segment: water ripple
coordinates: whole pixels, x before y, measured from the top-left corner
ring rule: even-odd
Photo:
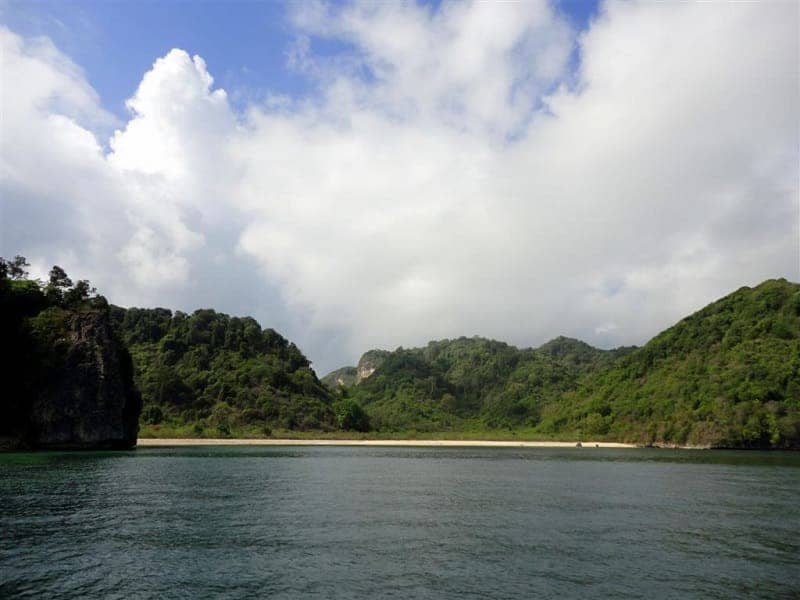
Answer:
[[[639,450],[227,447],[219,448],[142,449],[132,453],[45,453],[0,455],[0,597],[19,598],[252,598],[556,598],[580,596],[584,598],[773,598],[798,596],[800,541],[800,456],[783,453],[724,453]]]

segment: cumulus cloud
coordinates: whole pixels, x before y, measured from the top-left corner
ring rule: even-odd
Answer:
[[[503,135],[512,133],[524,123],[536,106],[537,97],[563,75],[573,45],[573,34],[565,22],[557,17],[546,2],[496,4],[475,2],[471,3],[446,3],[438,10],[416,4],[361,3],[339,6],[311,3],[297,5],[293,14],[295,24],[306,34],[336,39],[350,44],[357,50],[347,59],[314,61],[303,36],[302,68],[327,81],[328,100],[334,109],[341,109],[340,102],[357,103],[382,115],[432,124],[444,124],[458,130],[473,130],[477,133]]]
[[[237,168],[221,156],[226,138],[236,130],[236,120],[228,105],[224,91],[212,89],[213,81],[202,59],[177,49],[157,60],[127,104],[131,115],[127,123],[117,123],[99,104],[82,71],[45,40],[26,40],[7,30],[0,30],[2,49],[2,100],[2,253],[28,255],[40,274],[56,262],[78,277],[88,277],[113,300],[122,304],[165,305],[188,309],[216,301],[242,312],[252,305],[237,301],[229,286],[215,284],[222,273],[236,274],[243,280],[253,267],[233,255],[240,226],[230,207],[230,192]],[[276,292],[264,284],[252,288],[268,297],[254,306],[273,306],[277,301]],[[119,126],[105,146],[93,132]]]
[[[563,333],[603,345],[640,343],[684,314],[739,286],[778,275],[798,280],[798,7],[791,3],[671,4],[608,2],[587,32],[575,33],[547,2],[510,4],[446,3],[436,9],[412,4],[297,5],[290,17],[299,41],[289,52],[291,66],[316,79],[319,94],[250,106],[237,115],[200,58],[175,49],[155,62],[128,103],[131,118],[113,134],[106,150],[93,133],[107,117],[81,71],[51,45],[2,32],[3,66],[2,123],[3,252],[68,263],[120,303],[207,306],[250,314],[296,339],[322,370],[352,361],[369,346],[419,345],[431,338],[478,334],[531,346]],[[313,49],[319,39],[339,41],[337,55],[318,56]],[[569,58],[577,48],[580,59],[575,73]]]

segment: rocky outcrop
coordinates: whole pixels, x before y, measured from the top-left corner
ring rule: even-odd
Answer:
[[[350,387],[355,384],[357,371],[356,367],[347,366],[336,370],[328,374],[321,379],[322,383],[333,389],[340,387]]]
[[[373,350],[368,351],[361,356],[357,367],[347,366],[333,371],[324,376],[321,380],[324,384],[333,389],[340,387],[351,387],[370,377],[391,353],[386,350]]]
[[[130,353],[116,337],[106,310],[83,310],[66,313],[56,346],[55,358],[43,373],[44,379],[34,393],[29,418],[30,428],[29,443],[35,447],[48,448],[125,449],[135,447],[137,439],[141,397],[133,382],[133,369]]]
[[[371,376],[384,361],[386,357],[390,354],[388,351],[378,350],[371,350],[362,355],[356,368],[355,384],[357,384],[363,380]]]

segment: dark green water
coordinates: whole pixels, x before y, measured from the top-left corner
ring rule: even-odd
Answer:
[[[65,598],[383,598],[765,598],[800,597],[800,454],[656,450],[255,447],[205,447],[201,448],[143,449],[128,453],[37,453],[0,455],[0,597]]]

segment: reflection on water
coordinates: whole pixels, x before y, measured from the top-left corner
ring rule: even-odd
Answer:
[[[331,597],[346,598],[403,597],[442,598],[617,597],[776,598],[800,594],[800,504],[800,455],[788,453],[526,448],[187,447],[142,449],[128,453],[37,453],[0,455],[0,597],[95,597]]]

